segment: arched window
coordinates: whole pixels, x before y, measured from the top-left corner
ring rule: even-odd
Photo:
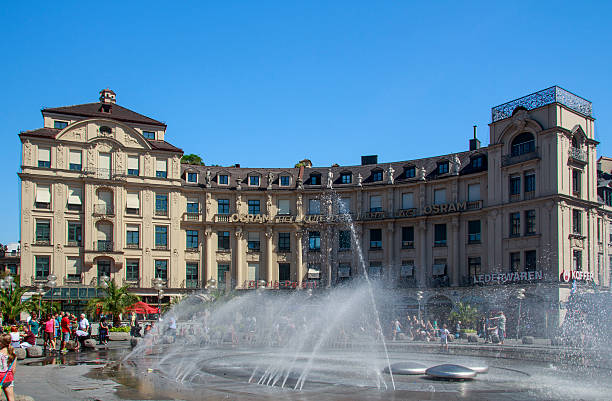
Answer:
[[[576,136],[572,136],[571,142],[572,148],[577,148],[581,147],[579,145],[579,143],[577,139]]]
[[[516,136],[512,142],[511,147],[511,156],[518,156],[523,154],[530,153],[535,151],[535,140],[533,134],[525,132],[520,134]]]

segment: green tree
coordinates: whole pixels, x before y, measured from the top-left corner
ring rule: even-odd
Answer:
[[[200,165],[204,165],[204,162],[203,162],[201,157],[195,154],[190,154],[182,156],[181,161],[182,164]]]
[[[23,303],[21,298],[28,289],[18,286],[13,289],[5,289],[0,292],[0,309],[4,322],[10,323],[14,323],[18,321],[21,312],[30,310],[37,307],[32,305],[31,299]]]
[[[140,298],[136,295],[129,293],[129,285],[120,286],[116,285],[115,280],[108,281],[108,287],[98,287],[103,289],[106,294],[104,297],[99,297],[91,299],[88,303],[86,308],[90,313],[94,313],[99,308],[103,314],[111,314],[113,317],[113,324],[116,328],[121,324],[120,315],[125,313],[127,308],[140,300]]]
[[[451,312],[449,316],[449,320],[454,323],[461,321],[464,328],[474,328],[479,314],[478,309],[474,307],[467,303],[459,302]]]

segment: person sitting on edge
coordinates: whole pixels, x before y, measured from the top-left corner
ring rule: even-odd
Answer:
[[[26,324],[24,335],[22,337],[21,348],[26,349],[34,345],[36,345],[36,337],[32,331],[31,329],[31,325],[30,324]]]
[[[11,342],[11,346],[14,348],[20,348],[20,339],[21,339],[17,326],[11,326],[10,330]]]

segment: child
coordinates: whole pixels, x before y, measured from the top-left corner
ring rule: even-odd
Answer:
[[[448,351],[448,335],[450,335],[450,333],[448,329],[446,324],[442,324],[444,325],[440,331],[440,335],[441,347],[442,348],[446,351]]]
[[[6,397],[7,401],[15,401],[14,395],[13,384],[15,368],[16,356],[11,344],[11,335],[7,333],[0,335],[0,381],[3,380],[2,389]]]

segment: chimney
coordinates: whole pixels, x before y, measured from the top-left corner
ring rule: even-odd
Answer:
[[[361,165],[365,165],[376,164],[378,163],[378,156],[376,155],[369,155],[365,156],[361,156]]]
[[[469,142],[469,150],[471,151],[479,149],[481,144],[479,140],[477,138],[477,127],[475,124],[473,127],[473,140],[472,138]]]
[[[101,103],[110,104],[115,104],[116,102],[116,96],[115,92],[107,88],[100,91],[100,97],[99,99]]]

